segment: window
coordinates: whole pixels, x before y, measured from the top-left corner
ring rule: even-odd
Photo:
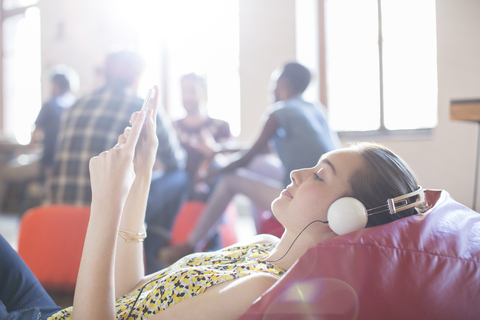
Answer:
[[[239,17],[238,0],[183,0],[169,1],[147,0],[109,0],[100,7],[109,6],[104,19],[109,26],[119,26],[117,35],[113,34],[119,48],[129,48],[139,51],[147,61],[147,69],[139,84],[138,94],[143,96],[152,84],[161,84],[161,98],[169,112],[175,117],[181,116],[183,111],[180,92],[180,76],[193,71],[206,76],[208,83],[208,112],[210,116],[229,121],[233,135],[238,135],[240,130],[240,89],[238,69],[239,65]],[[41,107],[40,74],[41,69],[40,40],[40,10],[32,6],[39,0],[3,0],[2,27],[3,31],[2,48],[3,56],[1,69],[3,76],[0,87],[4,91],[0,93],[2,132],[17,139],[20,143],[29,143],[31,128]]]
[[[435,0],[406,0],[402,1],[388,0],[324,0],[327,98],[331,125],[335,131],[372,131],[407,130],[433,128],[437,123],[437,90]]]
[[[36,7],[24,7],[36,2],[32,0],[26,1],[11,1],[3,1],[3,16],[1,30],[3,35],[1,49],[4,55],[1,62],[2,78],[2,90],[1,106],[2,132],[22,144],[29,143],[32,126],[41,107],[41,92],[40,81],[41,65],[40,42],[40,10]]]
[[[131,4],[130,8],[125,6],[129,16],[134,19],[138,30],[138,50],[147,61],[148,68],[141,80],[139,94],[145,94],[152,83],[160,83],[164,104],[174,119],[183,116],[184,111],[182,105],[180,86],[180,79],[182,75],[192,72],[205,76],[207,80],[208,101],[207,105],[209,116],[228,121],[233,135],[238,135],[240,131],[240,86],[238,70],[239,66],[239,9],[238,1],[211,0],[184,0],[168,1],[146,0],[131,2],[123,0],[124,5]],[[138,11],[137,15],[131,14]]]

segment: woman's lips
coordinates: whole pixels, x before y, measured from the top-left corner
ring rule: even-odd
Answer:
[[[289,188],[285,189],[284,189],[281,194],[286,196],[287,197],[292,198],[293,200],[293,196],[288,189]]]

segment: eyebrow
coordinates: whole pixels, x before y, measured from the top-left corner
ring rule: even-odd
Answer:
[[[331,162],[327,159],[323,159],[323,160],[326,164],[330,166],[334,174],[335,175],[336,175],[336,171],[335,168]]]

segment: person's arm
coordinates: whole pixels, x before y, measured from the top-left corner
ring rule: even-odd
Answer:
[[[199,295],[185,300],[153,316],[151,320],[172,319],[196,319],[200,320],[204,319],[213,320],[217,319],[221,320],[236,319],[242,315],[251,305],[260,296],[274,284],[278,280],[273,275],[262,273],[258,273],[215,285]]]
[[[125,239],[118,237],[117,242],[115,261],[115,298],[119,298],[133,290],[143,278],[145,274],[144,260],[143,255],[143,242],[132,239],[142,237],[133,234],[130,240],[128,234],[123,236]],[[141,234],[145,232],[144,222],[146,206],[151,179],[151,174],[137,175],[125,203],[119,229],[134,233]]]
[[[272,113],[267,120],[264,126],[260,135],[257,139],[253,145],[243,156],[221,169],[211,172],[208,177],[209,178],[213,177],[219,174],[232,171],[238,168],[246,166],[253,158],[255,156],[259,154],[267,147],[269,139],[272,138],[275,133],[280,126],[278,120]]]
[[[215,119],[213,123],[215,128],[212,130],[216,133],[211,132],[212,128],[209,126],[205,127],[201,132],[201,140],[199,146],[200,150],[205,148],[206,152],[202,151],[207,158],[210,158],[221,152],[223,150],[227,150],[231,152],[230,150],[233,146],[234,142],[233,139],[228,122],[221,120]]]
[[[152,173],[158,142],[156,134],[156,117],[158,106],[158,93],[152,102],[152,107],[151,116],[146,118],[144,127],[136,145],[134,161],[134,171],[136,176],[125,203],[119,229],[139,234],[145,233],[144,221]],[[143,279],[145,271],[143,256],[143,242],[139,241],[126,241],[122,238],[117,241],[115,264],[115,297],[118,298],[130,292]],[[124,134],[119,137],[119,144],[124,143],[130,131],[128,127]],[[134,123],[138,113],[132,114],[131,123]]]
[[[145,112],[140,112],[125,142],[118,144],[113,148],[91,159],[89,165],[92,189],[92,201],[90,217],[75,291],[72,319],[115,319],[115,254],[119,228],[123,210],[128,207],[125,203],[135,179],[134,162],[135,149],[145,116]]]

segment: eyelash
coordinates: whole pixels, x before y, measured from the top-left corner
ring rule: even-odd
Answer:
[[[323,180],[317,173],[314,173],[315,179],[320,181],[324,181]]]

